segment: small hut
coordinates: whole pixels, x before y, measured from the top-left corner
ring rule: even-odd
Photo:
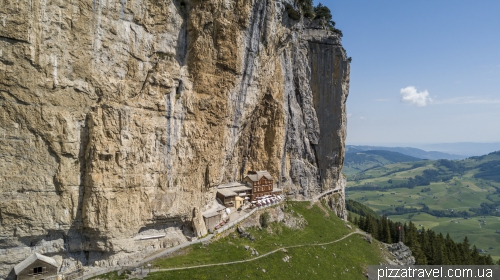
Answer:
[[[14,271],[17,276],[17,280],[31,279],[35,280],[42,279],[48,280],[49,279],[57,279],[58,264],[53,258],[42,255],[38,253],[34,253],[23,261],[14,267]]]
[[[203,212],[202,214],[207,230],[212,230],[220,223],[221,223],[223,217],[224,211],[226,207],[216,201],[214,201],[209,209]]]

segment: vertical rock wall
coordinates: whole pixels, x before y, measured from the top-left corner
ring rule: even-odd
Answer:
[[[266,169],[277,179],[279,186],[291,195],[308,197],[331,188],[341,187],[346,119],[345,108],[349,82],[349,65],[337,35],[303,20],[292,20],[288,13],[299,10],[291,0],[238,1],[164,0],[92,0],[76,1],[48,0],[40,1],[0,0],[0,278],[12,276],[12,267],[34,251],[61,258],[61,272],[73,270],[79,260],[84,266],[105,266],[130,263],[152,251],[186,241],[193,209],[197,207],[202,211],[213,198],[218,184],[240,179],[249,170]],[[165,234],[164,238],[142,241],[138,239],[157,234]]]

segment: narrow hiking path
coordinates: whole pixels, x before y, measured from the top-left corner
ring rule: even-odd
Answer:
[[[328,242],[322,243],[305,244],[289,246],[276,249],[258,256],[250,259],[219,263],[199,265],[194,266],[180,267],[173,268],[157,269],[152,269],[151,272],[170,271],[182,270],[207,267],[215,266],[228,265],[241,263],[250,262],[260,259],[275,253],[279,251],[283,251],[283,250],[301,247],[312,246],[322,246],[332,244],[341,241],[350,236],[356,234],[362,235],[366,235],[366,233],[358,229],[336,240]]]

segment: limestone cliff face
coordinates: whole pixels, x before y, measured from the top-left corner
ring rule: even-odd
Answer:
[[[346,121],[345,106],[349,84],[349,64],[337,35],[321,28],[316,28],[305,19],[293,20],[287,15],[298,8],[293,0],[239,1],[163,0],[121,0],[47,1],[0,0],[0,278],[8,276],[13,266],[35,251],[62,258],[62,271],[74,269],[77,259],[84,265],[104,266],[125,263],[159,248],[185,241],[194,207],[203,210],[213,200],[217,184],[241,179],[248,170],[267,169],[277,180],[280,187],[290,194],[308,197],[342,185],[341,169],[343,164]],[[139,236],[164,233],[166,238],[138,241]]]

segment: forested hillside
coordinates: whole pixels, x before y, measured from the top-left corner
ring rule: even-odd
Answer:
[[[347,200],[346,204],[348,211],[358,214],[359,216],[349,215],[350,221],[359,226],[361,229],[370,233],[379,240],[386,243],[392,243],[401,241],[410,248],[418,265],[490,265],[494,264],[491,255],[480,255],[476,246],[470,244],[469,239],[465,237],[462,242],[457,242],[452,239],[448,233],[445,237],[442,233],[437,233],[430,229],[423,228],[418,229],[413,222],[404,223],[392,221],[385,216],[380,216],[376,214],[369,208],[353,200]]]

